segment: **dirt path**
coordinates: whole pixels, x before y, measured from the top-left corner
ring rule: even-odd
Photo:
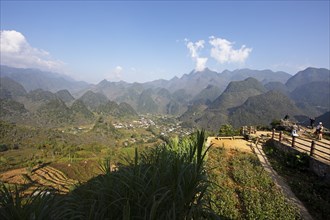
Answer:
[[[276,171],[272,168],[269,162],[260,145],[254,145],[253,143],[253,150],[259,159],[259,160],[264,168],[270,175],[274,181],[275,183],[282,191],[291,202],[297,206],[300,210],[301,216],[306,220],[311,220],[313,219],[306,208],[303,204],[295,195],[282,177],[278,175]]]

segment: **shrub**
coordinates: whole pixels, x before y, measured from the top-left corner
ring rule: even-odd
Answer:
[[[275,119],[270,123],[272,129],[274,129],[275,127],[275,129],[281,125],[281,120]]]
[[[18,144],[14,144],[13,147],[14,150],[18,150],[19,149],[19,145]]]
[[[223,124],[225,125],[221,125],[219,132],[219,136],[229,136],[238,135],[239,133],[239,131],[235,130],[232,126],[228,124]]]
[[[8,150],[9,149],[7,145],[5,144],[1,144],[0,147],[0,152],[3,152]]]

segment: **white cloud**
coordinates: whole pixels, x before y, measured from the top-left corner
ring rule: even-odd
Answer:
[[[252,48],[247,48],[244,44],[240,49],[236,50],[233,48],[234,42],[231,42],[225,39],[220,38],[216,38],[213,36],[211,36],[209,42],[213,47],[211,49],[211,57],[221,64],[226,63],[244,63],[245,61],[248,57],[252,50]]]
[[[189,40],[185,38],[184,40],[186,43],[187,48],[189,49],[190,55],[193,60],[196,64],[195,69],[197,71],[202,71],[205,69],[206,65],[206,63],[208,59],[207,57],[200,57],[199,55],[199,51],[204,48],[205,41],[204,40],[200,40],[194,43],[189,41]]]
[[[52,59],[47,51],[30,46],[23,34],[14,30],[4,30],[0,32],[0,48],[1,64],[15,67],[24,68],[38,68],[43,70],[58,71],[63,70],[64,62],[57,60]]]
[[[208,60],[208,58],[200,57],[201,58],[196,58],[196,65],[195,70],[198,71],[203,71],[205,69],[207,60]]]
[[[112,70],[110,72],[106,78],[108,79],[106,80],[114,81],[118,81],[122,80],[123,67],[122,67],[118,65],[119,66],[117,66]]]

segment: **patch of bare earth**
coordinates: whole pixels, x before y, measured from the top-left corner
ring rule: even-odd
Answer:
[[[27,194],[32,192],[34,190],[39,187],[57,191],[60,193],[65,193],[69,192],[70,188],[74,186],[77,182],[77,181],[66,177],[66,175],[60,171],[48,165],[40,165],[42,166],[37,166],[30,170],[23,168],[11,170],[5,172],[0,174],[0,180],[5,183],[19,185],[22,192]]]
[[[214,138],[210,140],[210,144],[214,146],[215,147],[223,147],[226,149],[235,149],[240,151],[252,153],[252,150],[250,146],[251,143],[245,140],[241,139],[237,139],[233,140],[229,139],[216,139]]]

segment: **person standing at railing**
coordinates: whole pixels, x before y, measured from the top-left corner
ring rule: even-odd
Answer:
[[[299,136],[298,133],[298,127],[296,123],[295,123],[292,128],[292,133],[291,131],[292,136],[296,137]]]
[[[312,118],[311,116],[310,121],[310,125],[311,129],[314,129],[315,118]]]
[[[316,133],[318,137],[318,140],[322,140],[322,136],[324,131],[324,126],[323,128],[322,122],[319,122],[319,124],[316,129]]]

